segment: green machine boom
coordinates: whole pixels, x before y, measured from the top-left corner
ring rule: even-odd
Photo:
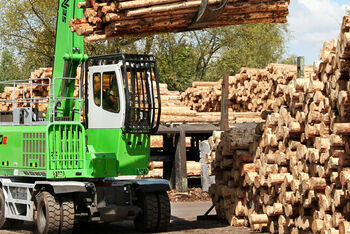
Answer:
[[[69,20],[83,17],[83,10],[76,7],[79,0],[58,0],[57,31],[53,72],[52,78],[5,82],[1,85],[12,87],[14,93],[18,84],[30,91],[30,97],[26,96],[0,101],[11,106],[10,111],[0,111],[0,228],[4,228],[7,223],[22,220],[32,221],[36,220],[38,233],[64,233],[73,231],[74,222],[70,221],[111,221],[134,219],[136,228],[142,231],[158,231],[165,230],[170,218],[169,200],[166,193],[169,188],[168,182],[164,180],[130,179],[119,179],[120,176],[142,176],[147,174],[150,154],[150,133],[157,131],[159,125],[160,111],[159,77],[155,57],[150,55],[115,54],[90,57],[84,54],[84,38],[70,31]],[[49,90],[49,97],[37,97],[34,92],[45,85]],[[60,221],[53,225],[54,213],[50,207],[55,206],[60,208]],[[148,201],[158,204],[158,208],[150,218],[149,211],[154,205]],[[47,111],[38,111],[37,105],[47,105]],[[70,215],[65,216],[63,210],[70,209]],[[81,75],[77,77],[78,68]]]

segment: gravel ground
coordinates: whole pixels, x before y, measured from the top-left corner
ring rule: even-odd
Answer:
[[[208,210],[211,205],[211,202],[180,202],[180,203],[171,203],[172,212],[171,223],[170,222],[168,233],[189,233],[187,232],[196,233],[234,233],[241,234],[250,233],[248,228],[236,228],[228,226],[224,222],[216,220],[213,216],[206,220],[197,220],[197,215],[203,215]],[[98,223],[93,223],[77,227],[73,233],[95,234],[104,233],[102,234],[129,233],[135,233],[132,221],[126,221],[122,222],[108,224]],[[25,234],[33,234],[32,230],[35,228],[33,224],[27,222],[21,226],[11,230],[5,231],[4,230],[0,231],[1,234],[16,234],[20,233]],[[211,211],[211,215],[215,214],[215,211]]]

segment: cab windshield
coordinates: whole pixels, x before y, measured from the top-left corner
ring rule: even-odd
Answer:
[[[101,101],[102,103],[102,108],[107,111],[115,113],[119,113],[120,111],[120,102],[118,85],[117,81],[116,74],[115,72],[104,72],[102,75],[102,80],[100,73],[98,73],[94,74],[94,80],[93,78],[94,86],[94,101],[97,106],[101,106]]]

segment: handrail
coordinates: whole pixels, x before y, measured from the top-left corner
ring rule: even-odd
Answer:
[[[54,78],[52,83],[52,78],[35,78],[37,79],[4,81],[0,81],[0,86],[3,86],[6,95],[4,98],[0,93],[0,117],[8,115],[12,116],[13,120],[12,122],[7,118],[5,122],[1,117],[0,120],[0,125],[20,125],[19,116],[21,111],[26,111],[30,116],[34,116],[39,112],[48,113],[49,118],[43,117],[39,120],[35,119],[29,123],[34,125],[41,124],[46,124],[49,122],[60,122],[64,121],[75,122],[81,122],[73,119],[61,118],[56,118],[56,103],[65,101],[66,103],[70,100],[75,103],[75,108],[78,106],[78,112],[75,110],[74,114],[82,112],[82,104],[83,102],[80,85],[80,80],[77,78]],[[75,80],[75,86],[78,90],[78,97],[56,97],[53,92],[49,92],[55,89],[55,85],[58,80]]]

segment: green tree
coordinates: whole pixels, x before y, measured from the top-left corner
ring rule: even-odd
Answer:
[[[239,25],[225,28],[222,32],[222,46],[215,61],[211,66],[209,76],[213,79],[220,79],[224,73],[228,73],[232,75],[238,72],[241,67],[248,67],[261,68],[265,67],[268,63],[277,62],[283,59],[283,55],[286,54],[285,48],[285,44],[287,40],[287,30],[285,25],[277,24],[253,24],[249,25]]]
[[[13,56],[9,51],[5,50],[3,50],[1,54],[0,63],[0,81],[19,80],[25,79],[23,77],[23,71],[20,66],[16,63],[16,61]],[[2,92],[4,87],[4,85],[0,85],[0,92]]]
[[[285,25],[277,24],[255,24],[251,25],[244,25],[216,28],[184,33],[159,35],[155,37],[155,43],[153,43],[152,52],[157,56],[162,80],[169,84],[169,88],[182,91],[191,85],[191,81],[198,80],[207,81],[220,79],[224,73],[228,73],[232,75],[238,72],[241,67],[251,67],[264,68],[268,63],[284,61],[292,64],[293,57],[287,59],[283,56],[286,54],[285,44],[289,35]]]
[[[0,64],[0,81],[15,80],[21,79],[22,77],[21,70],[10,52],[6,50],[4,50],[1,55]]]
[[[296,65],[297,63],[297,56],[294,54],[293,54],[289,56],[280,60],[279,62],[283,64],[292,64]]]
[[[8,1],[2,0],[0,3],[1,14],[0,31],[4,45],[8,48],[11,48],[19,59],[24,63],[24,59],[37,67],[50,66],[52,61],[54,50],[55,29],[57,6],[57,1],[46,0]]]
[[[2,37],[2,44],[14,52],[15,58],[27,69],[26,74],[29,75],[30,69],[42,67],[52,66],[53,62],[56,33],[56,24],[58,0],[34,0],[12,1],[0,0],[0,13],[2,17],[0,19],[0,33]],[[116,53],[120,52],[129,53],[134,53],[141,52],[137,42],[141,40],[140,38],[132,38],[130,39],[118,39],[102,42],[97,42],[86,44],[85,48],[87,54],[92,56],[97,54]],[[147,42],[144,49],[149,50],[151,40],[149,37],[142,40]]]
[[[170,90],[180,90],[182,91],[189,86],[194,79],[194,75],[193,73],[195,66],[195,61],[196,57],[194,49],[190,43],[188,43],[188,33],[184,33],[176,34],[170,33],[172,34],[165,34],[159,35],[155,38],[152,52],[156,55],[161,79],[161,82],[167,83]]]

